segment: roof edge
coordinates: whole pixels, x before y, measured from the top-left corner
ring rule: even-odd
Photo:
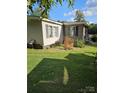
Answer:
[[[63,25],[63,23],[52,20],[51,19],[43,18],[39,16],[27,16],[27,19],[39,20],[48,22],[56,24]]]

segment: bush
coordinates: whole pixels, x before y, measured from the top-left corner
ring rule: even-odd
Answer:
[[[74,44],[74,39],[70,37],[65,37],[64,40],[64,48],[67,49],[72,49]]]
[[[77,47],[81,48],[85,46],[84,42],[82,41],[84,40],[78,39],[76,40],[75,41],[74,46]]]
[[[55,42],[54,46],[55,45],[56,46],[60,46],[61,43],[59,41]]]
[[[89,44],[89,40],[85,40],[85,45],[88,45]]]
[[[31,48],[38,49],[42,49],[42,45],[39,44],[35,41],[37,40],[30,40],[27,44],[27,48]]]
[[[33,44],[33,48],[36,49],[42,49],[42,46],[39,44]]]
[[[91,38],[91,39],[93,42],[97,42],[97,35],[93,35]]]

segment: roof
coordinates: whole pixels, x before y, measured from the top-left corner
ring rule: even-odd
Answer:
[[[44,18],[37,16],[27,16],[27,20],[31,20],[29,19],[34,20],[39,20],[47,22],[56,24],[61,25],[81,25],[88,26],[83,22],[66,22],[62,21],[64,22],[60,22],[53,20]]]
[[[82,24],[86,26],[84,22],[63,22],[64,25],[82,25]]]
[[[63,23],[52,20],[44,18],[41,20],[44,21],[56,24],[63,25]]]
[[[27,20],[39,20],[47,22],[56,24],[63,25],[63,23],[59,22],[49,19],[44,18],[37,16],[27,16]]]
[[[41,20],[39,16],[27,16],[27,20],[31,20],[29,19],[34,20]]]

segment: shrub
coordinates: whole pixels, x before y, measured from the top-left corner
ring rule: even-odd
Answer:
[[[91,39],[93,42],[97,42],[97,35],[93,35],[91,38]]]
[[[33,44],[33,48],[36,49],[42,49],[42,46],[39,44]]]
[[[76,47],[80,47],[81,48],[85,46],[84,42],[82,42],[84,41],[80,39],[76,39],[74,45]]]
[[[88,45],[89,43],[89,41],[87,40],[85,40],[85,45]]]
[[[64,48],[67,49],[72,49],[74,44],[74,39],[70,37],[65,37],[64,40]]]
[[[60,46],[61,43],[58,41],[56,43],[55,41],[55,46]]]

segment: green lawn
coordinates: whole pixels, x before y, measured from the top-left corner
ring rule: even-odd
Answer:
[[[27,69],[28,73],[28,93],[84,93],[84,91],[91,91],[85,93],[96,93],[97,79],[97,73],[96,64],[94,64],[95,59],[96,47],[92,46],[87,46],[84,48],[75,48],[72,50],[63,50],[63,48],[61,47],[52,48],[44,50],[39,49],[28,49],[27,51],[28,55],[27,59],[28,61],[27,65],[28,65]]]

